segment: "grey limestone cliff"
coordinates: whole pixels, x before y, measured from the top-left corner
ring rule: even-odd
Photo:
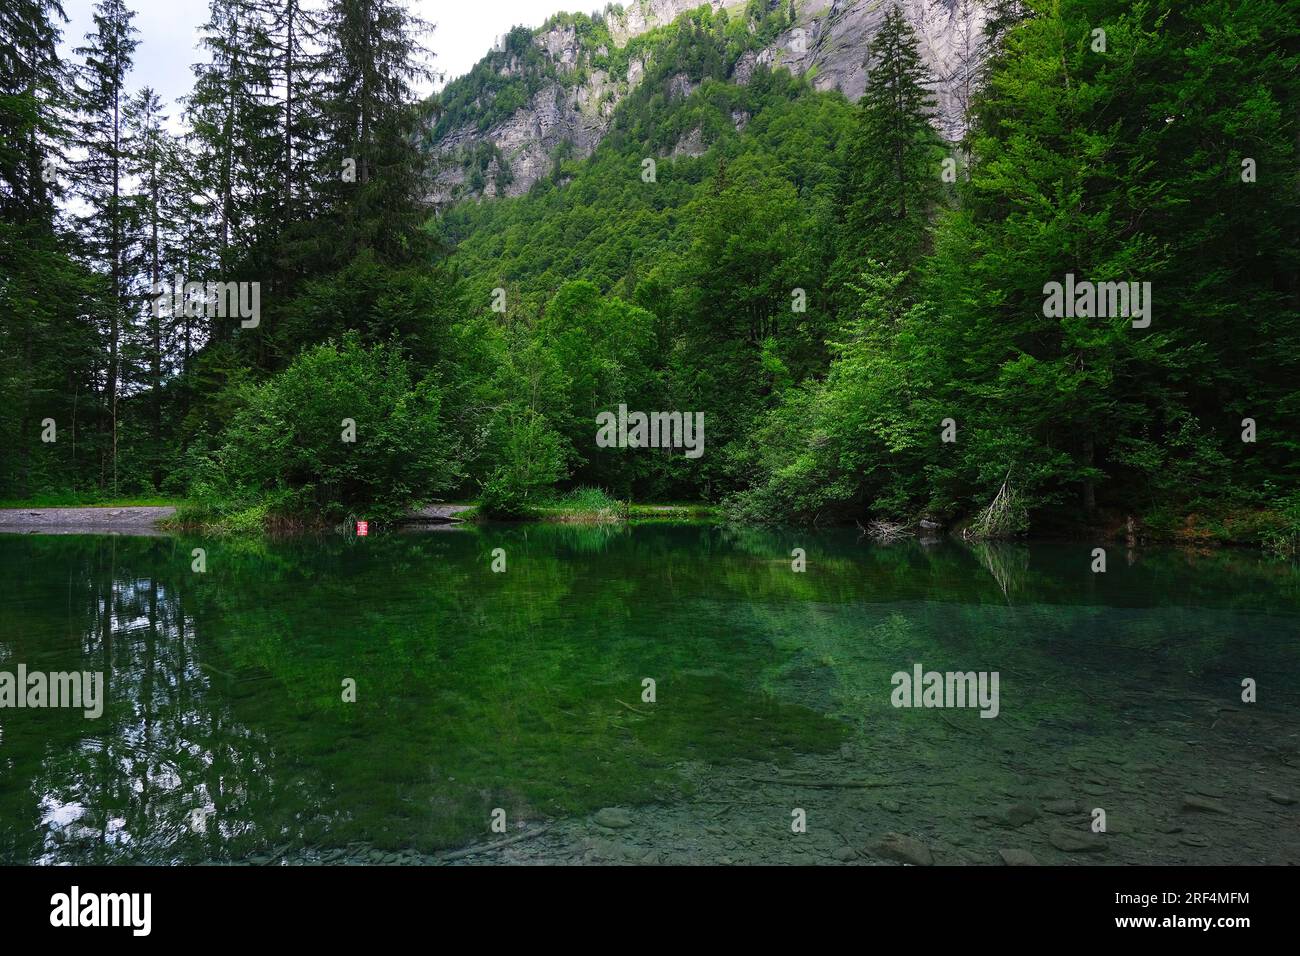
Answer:
[[[590,156],[607,131],[618,103],[639,85],[647,63],[633,55],[618,73],[582,68],[582,41],[573,25],[555,22],[532,33],[531,42],[548,70],[528,101],[484,130],[472,120],[450,129],[440,129],[432,145],[436,171],[432,200],[440,204],[478,196],[521,195],[551,171],[557,151],[571,157]],[[980,53],[985,14],[977,0],[793,0],[794,20],[767,45],[744,52],[731,68],[729,80],[744,85],[760,63],[808,76],[815,89],[838,90],[855,102],[864,91],[870,65],[866,62],[868,46],[893,1],[897,3],[916,31],[922,55],[936,80],[938,130],[953,141],[962,136],[973,71]],[[731,0],[637,0],[622,10],[608,9],[604,18],[611,40],[617,47],[702,5],[742,16],[746,4]],[[491,62],[503,78],[526,68],[519,57],[500,55]],[[702,153],[703,145],[687,139],[673,151],[680,155]],[[475,178],[470,157],[490,157]],[[690,92],[689,79],[679,76],[680,93]],[[738,127],[747,118],[736,117]]]

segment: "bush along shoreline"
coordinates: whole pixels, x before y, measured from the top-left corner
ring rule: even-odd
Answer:
[[[455,506],[455,515],[432,520],[419,509],[394,515],[381,510],[364,508],[335,519],[276,513],[267,503],[223,505],[181,503],[173,515],[158,520],[157,526],[164,531],[217,535],[290,534],[329,532],[355,534],[357,521],[366,521],[374,532],[435,524],[522,523],[635,524],[651,522],[737,524],[722,506],[706,503],[659,503],[619,501],[596,489],[580,489],[569,494],[553,496],[515,513],[490,512],[474,501]],[[1195,513],[1173,516],[1164,513],[1142,517],[1111,514],[1095,525],[1058,526],[1019,533],[990,534],[975,515],[948,522],[927,515],[911,521],[868,520],[784,526],[811,529],[857,528],[864,540],[883,543],[912,539],[928,542],[950,537],[965,540],[1065,540],[1119,542],[1131,547],[1168,546],[1193,549],[1212,548],[1250,548],[1290,561],[1300,556],[1300,515],[1277,509],[1226,513]]]
[[[619,501],[599,489],[585,488],[544,498],[521,512],[490,513],[477,502],[435,505],[399,512],[363,507],[337,517],[276,511],[271,501],[216,503],[158,499],[81,500],[73,493],[60,494],[52,505],[48,498],[0,503],[0,531],[91,533],[104,526],[120,533],[143,528],[167,532],[221,536],[282,535],[329,532],[356,534],[357,521],[365,521],[373,531],[452,524],[470,525],[488,522],[600,524],[636,524],[652,522],[738,524],[723,506],[704,502],[659,503]],[[863,539],[884,543],[912,539],[928,542],[950,537],[966,540],[1083,540],[1125,543],[1129,547],[1163,545],[1190,548],[1234,547],[1258,549],[1275,557],[1292,560],[1300,556],[1300,508],[1176,514],[1164,512],[1140,517],[1116,513],[1099,516],[1098,524],[1043,528],[1020,533],[990,534],[987,520],[976,514],[949,522],[927,515],[908,521],[873,519],[785,526],[814,529],[857,527]]]

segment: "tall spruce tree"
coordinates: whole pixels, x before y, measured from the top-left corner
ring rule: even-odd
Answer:
[[[858,123],[846,157],[843,203],[845,254],[853,261],[870,255],[893,269],[915,266],[924,249],[927,224],[939,192],[941,143],[933,127],[935,100],[931,87],[934,81],[919,55],[916,34],[897,5],[887,12],[869,48],[867,88],[858,108]]]
[[[53,202],[60,179],[53,173],[62,158],[62,148],[68,138],[66,99],[62,93],[66,72],[56,49],[61,32],[51,17],[63,18],[63,11],[57,0],[15,0],[0,18],[0,208],[7,222],[39,220],[49,222],[53,217]]]
[[[132,25],[134,14],[122,0],[100,0],[93,12],[94,29],[86,35],[86,44],[75,51],[83,58],[77,84],[80,144],[85,155],[77,164],[77,183],[80,197],[91,211],[80,219],[83,240],[92,260],[106,271],[108,286],[103,310],[108,351],[103,390],[109,445],[101,467],[102,481],[117,485],[118,406],[120,394],[120,355],[122,332],[130,310],[126,257],[129,209],[123,198],[125,163],[123,112],[127,96],[126,81],[136,47],[138,31]]]
[[[281,192],[279,203],[282,229],[306,217],[314,184],[309,174],[318,146],[322,121],[320,113],[321,49],[322,38],[319,13],[299,0],[264,0],[255,7],[260,11],[264,25],[262,36],[267,64],[266,69],[280,98],[279,142],[277,170]]]
[[[936,474],[946,486],[990,496],[1003,476],[994,461],[1015,462],[1021,489],[1039,504],[1063,502],[1096,519],[1153,507],[1224,508],[1230,500],[1259,505],[1270,480],[1295,476],[1295,376],[1297,349],[1294,222],[1297,198],[1292,176],[1296,158],[1296,63],[1286,11],[1269,4],[1228,5],[1209,0],[1164,10],[1092,0],[1064,0],[1015,19],[1000,40],[986,88],[978,99],[974,167],[961,212],[947,218],[937,240],[930,295],[944,307],[924,332],[924,353],[935,381],[948,383],[940,402],[965,425],[965,440]],[[1150,283],[1149,327],[1133,327],[1134,317],[1079,311],[1065,318],[1044,315],[1045,284],[1068,275],[1081,282]],[[1276,430],[1268,443],[1243,443],[1241,421],[1266,414]],[[1247,156],[1279,176],[1268,189],[1244,180],[1242,163]]]
[[[412,84],[429,76],[419,35],[428,27],[398,0],[332,0],[323,20],[328,40],[324,61],[328,72],[323,101],[325,125],[322,178],[328,215],[338,224],[338,250],[344,261],[359,249],[368,249],[394,262],[410,260],[417,227],[429,214],[422,201],[426,188],[423,159],[414,135],[420,116]]]
[[[174,240],[174,221],[168,216],[167,195],[173,187],[165,181],[175,168],[166,161],[172,140],[165,128],[166,120],[159,97],[152,89],[145,87],[128,99],[125,118],[128,171],[136,190],[131,197],[136,235],[138,285],[143,291],[135,313],[143,318],[142,334],[136,350],[142,355],[144,369],[143,382],[148,390],[149,473],[155,490],[162,485],[165,451],[162,440],[163,390],[164,374],[167,368],[167,324],[174,320],[170,310],[160,308],[156,300],[167,285],[165,265],[169,257],[168,247]]]
[[[194,66],[195,86],[187,101],[187,118],[196,140],[198,177],[217,217],[218,264],[226,281],[248,268],[255,254],[265,255],[276,234],[281,217],[277,205],[280,199],[279,120],[280,104],[268,52],[269,42],[261,9],[249,0],[211,0],[209,19],[202,29],[201,45],[209,59]],[[219,338],[229,337],[230,323],[218,321],[213,328]]]
[[[48,486],[78,486],[78,426],[88,409],[94,420],[91,391],[98,352],[96,329],[88,319],[93,277],[73,256],[76,247],[58,207],[69,180],[67,165],[73,138],[68,67],[59,57],[60,23],[66,19],[59,3],[48,0],[13,0],[0,16],[0,357],[0,444],[10,452],[0,457],[0,487],[25,495]],[[41,442],[46,420],[55,422],[60,441]]]

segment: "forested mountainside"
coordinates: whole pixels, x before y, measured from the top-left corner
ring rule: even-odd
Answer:
[[[487,514],[517,515],[556,495],[589,487],[619,499],[712,501],[743,522],[959,522],[983,537],[1093,529],[1214,536],[1294,551],[1300,527],[1296,211],[1297,2],[1056,0],[874,4],[761,2],[678,10],[671,0],[554,19],[538,31],[515,31],[467,77],[420,104],[406,84],[427,58],[400,3],[333,0],[310,48],[296,50],[284,27],[308,16],[294,4],[218,0],[183,137],[168,133],[138,104],[115,130],[105,102],[128,94],[129,10],[108,0],[88,48],[118,52],[67,65],[51,54],[49,3],[21,0],[5,41],[3,203],[0,368],[1,494],[157,490],[190,497],[231,528],[282,516],[392,515],[441,496],[475,498]],[[260,281],[259,321],[147,307],[151,280]],[[604,447],[597,423],[618,411],[703,416],[699,448]],[[49,184],[35,173],[49,156],[76,155],[83,142],[91,154]],[[981,28],[969,60],[950,39],[968,22]],[[550,108],[581,114],[543,130],[527,125]],[[83,196],[97,214],[74,218],[57,192]],[[783,52],[801,29],[812,52],[796,63]]]
[[[445,203],[471,196],[521,196],[539,179],[551,173],[557,161],[587,157],[607,133],[619,102],[646,82],[668,99],[691,91],[701,75],[745,86],[757,67],[784,67],[819,91],[837,90],[856,103],[866,87],[865,51],[891,6],[876,0],[710,0],[639,0],[626,7],[612,5],[598,15],[566,14],[553,17],[539,29],[516,28],[466,76],[452,81],[442,95],[442,113],[428,129],[427,146],[435,156],[435,201]],[[961,139],[979,65],[987,11],[975,0],[906,0],[897,6],[917,35],[918,52],[934,80],[935,125],[950,141]],[[681,35],[701,28],[702,18],[681,16],[702,7],[711,12],[708,22],[725,21],[726,42],[709,51],[709,62],[690,62],[692,39]],[[700,151],[699,131],[693,131],[674,147],[680,151]]]

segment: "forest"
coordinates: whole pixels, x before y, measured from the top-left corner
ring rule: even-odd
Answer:
[[[185,521],[228,532],[365,516],[382,522],[434,501],[473,501],[486,517],[519,518],[568,495],[612,501],[709,503],[738,525],[953,526],[974,537],[1099,533],[1247,543],[1294,557],[1300,539],[1300,287],[1297,280],[1299,3],[1289,0],[992,0],[959,141],[936,132],[934,89],[911,24],[895,7],[866,48],[867,90],[859,101],[762,62],[740,83],[736,64],[794,20],[794,5],[762,0],[712,13],[707,5],[618,46],[602,15],[562,14],[591,54],[578,70],[643,58],[646,70],[589,158],[557,151],[552,171],[520,196],[434,204],[429,186],[438,138],[468,120],[486,129],[534,95],[541,62],[522,28],[471,72],[428,98],[416,92],[437,61],[438,35],[397,0],[213,0],[187,98],[172,106],[130,80],[137,39],[129,0],[103,0],[71,59],[59,54],[65,18],[57,0],[8,0],[0,25],[0,498],[12,502],[183,501]],[[620,407],[704,415],[705,450],[600,447],[596,422]],[[485,151],[469,176],[509,183],[508,162]],[[698,155],[674,147],[698,133]],[[508,83],[494,64],[518,63]]]

